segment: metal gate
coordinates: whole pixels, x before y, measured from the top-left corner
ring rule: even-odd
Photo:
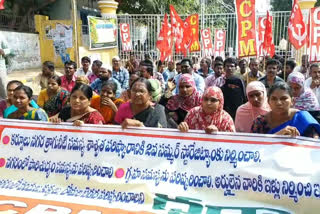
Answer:
[[[156,47],[156,43],[161,27],[161,25],[164,15],[156,14],[127,14],[123,15],[117,15],[118,19],[118,23],[127,23],[130,25],[130,29],[133,51],[139,60],[144,58],[144,54],[149,53],[155,60],[159,58],[159,53]],[[210,28],[212,33],[216,29],[226,29],[226,52],[233,50],[228,54],[236,57],[237,45],[237,21],[235,13],[225,13],[223,14],[206,14],[202,16],[199,16],[199,26],[203,26],[205,28]],[[278,46],[282,38],[287,39],[287,32],[288,22],[291,11],[284,11],[282,12],[272,12],[273,20],[273,29],[274,43],[276,47],[276,54],[284,56],[286,54],[285,50],[280,50]],[[119,54],[122,59],[126,59],[130,56],[128,52],[123,51],[121,44],[121,39],[119,35],[118,49],[119,47]],[[202,52],[194,52],[192,53],[188,53],[188,57],[196,56],[200,57],[202,56]],[[291,45],[287,51],[287,56],[292,56],[293,51],[291,49]],[[175,53],[173,58],[177,60],[184,57]],[[257,20],[261,16],[266,16],[266,14],[256,14]],[[184,19],[188,16],[182,14],[181,18]]]

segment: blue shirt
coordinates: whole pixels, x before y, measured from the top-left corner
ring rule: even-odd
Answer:
[[[120,68],[120,70],[118,71],[114,71],[113,69],[112,74],[112,78],[117,80],[120,84],[120,85],[123,90],[128,89],[129,85],[129,74],[128,70],[124,68]]]
[[[197,91],[201,93],[202,94],[204,93],[205,83],[203,77],[202,77],[198,74],[193,72],[192,75],[194,79],[196,85]],[[174,89],[173,94],[179,94],[179,82],[181,74],[179,74],[175,76],[174,79],[176,86],[175,91]]]
[[[175,69],[171,71],[168,70],[170,69],[166,69],[162,74],[165,82],[166,84],[168,80],[174,78],[174,76],[176,76],[178,74]]]
[[[93,82],[92,82],[90,86],[91,86],[91,87],[95,92],[99,94],[101,93],[101,89],[103,82],[107,82],[105,81],[103,81],[99,78],[98,78]],[[108,78],[110,79],[106,81],[109,81],[110,80],[117,84],[116,98],[119,98],[122,91],[120,83],[115,79],[111,78]]]

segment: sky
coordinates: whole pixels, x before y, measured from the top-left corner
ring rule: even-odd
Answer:
[[[270,0],[257,0],[256,3],[256,11],[259,13],[266,13],[268,9],[269,11],[270,9]]]

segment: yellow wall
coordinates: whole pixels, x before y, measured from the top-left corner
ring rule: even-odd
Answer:
[[[308,9],[313,8],[316,2],[316,0],[305,0],[301,1],[301,0],[299,2],[300,7],[303,11],[303,9]]]
[[[36,31],[39,33],[40,45],[41,62],[50,61],[54,62],[56,67],[60,68],[64,67],[61,57],[55,54],[55,50],[53,44],[53,40],[47,39],[45,34],[45,30],[46,26],[51,26],[52,29],[55,28],[57,23],[65,24],[67,25],[71,25],[71,20],[51,20],[46,16],[39,15],[35,15]],[[100,55],[101,59],[103,63],[111,65],[112,57],[118,55],[118,48],[114,48],[98,50],[89,50],[89,47],[82,45],[82,33],[81,21],[78,21],[79,24],[78,31],[79,59],[80,59],[84,56],[90,56],[95,54]],[[107,14],[116,15],[116,7],[118,4],[117,2],[110,0],[108,1],[104,1],[98,2],[102,15]],[[74,48],[69,48],[65,51],[70,55],[71,60],[75,61],[74,52],[75,54]]]
[[[46,27],[51,26],[51,30],[55,28],[57,23],[68,25],[71,25],[71,20],[49,20],[47,16],[37,15],[35,15],[36,30],[39,34],[40,46],[41,62],[47,61],[51,61],[55,63],[55,67],[60,68],[64,67],[64,65],[62,61],[60,56],[55,53],[55,50],[53,44],[53,40],[46,37],[45,31]],[[75,60],[74,53],[74,48],[69,48],[65,51],[70,55],[70,59],[74,61]],[[81,38],[81,30],[79,30],[78,33],[78,37]],[[81,27],[81,23],[79,20],[79,29],[83,29]],[[81,45],[81,39],[79,39],[79,45]]]

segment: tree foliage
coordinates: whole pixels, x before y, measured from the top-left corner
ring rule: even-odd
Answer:
[[[7,23],[10,29],[14,29],[20,31],[28,31],[29,27],[27,24],[28,20],[33,19],[34,14],[39,14],[46,15],[52,3],[56,2],[56,0],[8,0],[6,1],[5,2],[5,10],[1,11],[2,14],[7,14],[10,19],[9,23]],[[22,17],[18,19],[17,17]]]
[[[232,12],[232,9],[234,12],[234,5],[233,1],[223,0],[138,0],[134,1],[118,0],[119,4],[117,13],[124,14],[126,13],[131,14],[160,14],[169,13],[169,4],[173,4],[178,14],[187,14],[200,13],[201,9],[201,5],[200,2],[203,1],[205,5],[204,10],[205,13],[213,14],[218,13]]]

